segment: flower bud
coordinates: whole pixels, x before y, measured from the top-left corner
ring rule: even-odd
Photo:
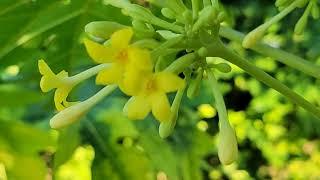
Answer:
[[[160,36],[167,40],[179,37],[180,36],[182,35],[171,32],[173,31],[165,30],[157,30],[159,31],[155,31],[159,34],[160,34]]]
[[[91,107],[91,103],[85,102],[81,102],[77,104],[69,107],[63,110],[57,114],[51,119],[50,120],[50,124],[51,128],[57,129],[65,127],[73,123],[78,120],[84,115],[85,115],[90,108]]]
[[[91,108],[100,101],[106,96],[110,94],[112,91],[116,89],[116,85],[111,85],[105,87],[93,96],[86,100],[69,107],[61,111],[52,118],[50,120],[50,126],[55,129],[63,128],[77,121],[78,120],[87,113],[90,109]]]
[[[171,135],[174,129],[178,118],[179,110],[182,98],[182,97],[184,93],[185,88],[181,88],[183,89],[179,89],[176,95],[173,103],[171,107],[171,116],[169,120],[161,123],[159,127],[159,134],[161,138],[166,138]]]
[[[281,7],[287,4],[288,2],[288,0],[277,0],[275,3],[275,4],[277,7]]]
[[[213,25],[212,23],[215,23],[217,17],[218,11],[214,7],[210,6],[209,6],[205,8],[200,12],[198,20],[195,23],[192,30],[194,32],[199,30],[202,26]]]
[[[238,153],[237,141],[234,129],[228,124],[221,124],[220,133],[219,133],[218,152],[218,157],[222,164],[227,165],[231,164],[232,163],[237,159]]]
[[[218,63],[220,64],[215,64],[215,68],[219,71],[223,73],[229,73],[232,69],[230,65],[226,63]]]
[[[183,15],[184,21],[189,24],[192,24],[193,18],[192,12],[189,10],[185,10],[187,11],[184,11],[182,15]]]
[[[170,121],[165,122],[161,122],[160,126],[159,127],[159,136],[164,139],[165,138],[166,138],[171,135],[173,131],[176,124],[176,121],[178,117],[178,113],[173,113],[171,118]]]
[[[99,38],[104,40],[109,39],[112,34],[116,31],[127,27],[123,25],[115,22],[107,21],[94,21],[96,22],[91,22],[85,26],[85,31],[88,35],[93,37],[95,38]]]
[[[139,5],[135,4],[131,4],[130,1],[126,0],[105,0],[105,3],[109,4],[115,7],[121,8],[123,13],[131,17],[136,20],[139,20],[145,22],[151,22],[153,18],[154,20],[154,16],[150,11],[150,10]]]
[[[254,46],[258,40],[260,40],[264,34],[266,29],[264,26],[261,26],[252,31],[248,34],[247,34],[243,40],[242,45],[245,48],[250,48]]]
[[[160,7],[164,7],[165,5],[165,1],[161,0],[145,0],[148,2],[155,5]]]
[[[200,57],[205,57],[203,58],[207,57],[208,52],[207,48],[203,47],[201,47],[197,52]]]
[[[294,31],[295,34],[297,35],[301,35],[303,32],[307,24],[308,20],[307,16],[302,16],[298,21],[295,26]]]
[[[203,76],[204,69],[200,69],[195,79],[191,79],[190,82],[190,84],[187,91],[187,97],[190,99],[192,99],[198,95],[200,90],[201,83]]]
[[[297,0],[296,3],[297,3],[297,7],[302,8],[310,1],[308,0]]]
[[[175,19],[176,15],[175,12],[168,8],[162,8],[161,11],[162,15],[167,18],[170,19]]]
[[[182,0],[166,0],[166,6],[170,8],[170,9],[174,11],[178,14],[183,14],[184,11],[187,10],[187,9]]]
[[[309,4],[305,11],[301,17],[298,21],[295,26],[294,33],[298,35],[301,35],[303,32],[308,22],[308,17],[311,12],[313,4],[311,3],[309,3]]]
[[[149,28],[145,23],[138,20],[133,20],[132,23],[133,29],[137,37],[146,38],[150,38],[154,36],[155,34],[155,32],[151,25],[150,26]]]

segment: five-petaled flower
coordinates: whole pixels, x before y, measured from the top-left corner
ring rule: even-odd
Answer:
[[[163,72],[155,73],[150,72],[145,74],[140,80],[141,82],[141,87],[139,91],[133,92],[132,96],[126,104],[124,108],[125,114],[131,119],[144,119],[148,114],[151,110],[155,118],[161,122],[169,121],[172,114],[170,108],[170,104],[166,95],[166,93],[177,91],[179,89],[184,87],[185,83],[183,79],[172,73],[167,72]]]
[[[138,79],[132,82],[133,77],[139,77],[141,72],[146,71],[150,71],[153,67],[150,56],[150,51],[136,47],[129,44],[132,38],[133,34],[133,30],[130,28],[126,28],[117,31],[113,33],[110,39],[110,43],[106,45],[102,45],[87,39],[84,40],[85,45],[89,55],[95,62],[100,63],[111,63],[110,67],[98,73],[96,80],[97,84],[105,85],[110,84],[117,84],[124,93],[130,94],[137,89],[136,83]]]

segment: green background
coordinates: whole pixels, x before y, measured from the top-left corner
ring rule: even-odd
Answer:
[[[108,179],[115,180],[147,180],[166,175],[170,180],[229,179],[320,179],[320,120],[293,104],[279,94],[260,83],[235,66],[229,74],[217,74],[229,112],[229,118],[237,133],[240,154],[237,162],[229,166],[222,166],[218,161],[216,141],[218,130],[218,119],[216,115],[206,116],[206,111],[199,111],[200,104],[212,104],[213,100],[207,81],[203,82],[200,96],[191,100],[187,98],[183,99],[177,126],[172,136],[164,140],[158,136],[158,122],[151,117],[141,121],[130,121],[122,115],[122,107],[128,98],[120,92],[116,92],[99,104],[77,123],[59,132],[49,128],[49,120],[54,114],[53,92],[43,94],[39,87],[40,76],[37,66],[37,60],[42,58],[46,60],[55,73],[65,70],[73,75],[90,67],[94,64],[87,55],[82,42],[84,35],[84,26],[91,21],[106,20],[130,24],[130,19],[121,14],[120,10],[105,5],[99,0],[0,0],[0,180],[41,180],[45,179],[70,180]],[[293,37],[294,24],[302,14],[302,10],[297,10],[284,19],[281,23],[272,26],[263,40],[275,47],[279,47],[309,60],[320,66],[320,22],[311,19],[303,36]],[[243,49],[240,44],[224,39],[226,43],[238,53],[281,81],[316,105],[320,107],[320,81],[283,65],[270,58]],[[224,0],[223,4],[227,15],[227,23],[237,30],[246,33],[277,13],[272,1],[264,0]],[[93,78],[72,90],[71,100],[83,100],[91,96],[101,88],[94,84]]]

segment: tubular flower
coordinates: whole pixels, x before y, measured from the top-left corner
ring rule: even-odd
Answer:
[[[111,35],[110,44],[105,46],[92,41],[88,39],[85,39],[84,42],[89,55],[95,62],[100,63],[111,63],[110,67],[98,73],[96,80],[97,84],[105,85],[112,84],[118,84],[122,91],[128,94],[130,94],[131,89],[135,89],[135,85],[133,83],[129,83],[134,87],[131,87],[122,81],[126,81],[126,78],[133,76],[138,77],[134,74],[139,72],[141,70],[151,71],[153,67],[151,60],[149,51],[135,47],[129,45],[130,42],[133,35],[133,30],[130,28],[126,28],[117,31]],[[135,70],[131,71],[128,75],[128,67],[129,67]]]
[[[184,80],[180,78],[176,75],[172,73],[167,72],[151,73],[152,72],[144,74],[144,79],[141,79],[142,85],[140,90],[135,92],[126,104],[124,108],[124,113],[131,119],[144,119],[148,114],[151,110],[155,118],[161,122],[169,121],[172,114],[170,108],[170,104],[166,95],[166,93],[177,91],[179,89],[183,88],[185,84]]]
[[[107,86],[102,89],[97,93],[83,102],[80,102],[73,106],[66,108],[60,112],[55,115],[50,121],[50,125],[51,127],[56,129],[63,128],[79,120],[83,116],[95,105],[99,102],[105,97],[112,93],[116,88],[115,84],[110,86]]]
[[[68,95],[76,83],[69,81],[68,72],[64,71],[64,70],[57,74],[54,74],[50,68],[43,59],[38,61],[38,67],[41,75],[42,74],[43,75],[40,82],[40,87],[43,92],[48,92],[56,88],[54,99],[55,105],[58,111],[60,111],[67,107],[68,107],[75,103],[76,102],[69,102],[66,100]]]
[[[71,77],[68,76],[68,72],[64,71],[64,70],[57,74],[54,74],[50,68],[43,59],[38,61],[38,66],[40,73],[42,76],[40,83],[40,87],[43,92],[48,92],[52,90],[52,89],[56,89],[55,93],[54,98],[55,105],[58,111],[61,111],[67,107],[71,106],[77,102],[69,102],[66,100],[69,94],[73,88],[75,86],[82,81],[83,81],[98,73],[100,71],[108,67],[106,64],[102,64],[89,69],[81,73]]]

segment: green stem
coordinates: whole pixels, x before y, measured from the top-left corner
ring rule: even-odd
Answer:
[[[198,17],[198,15],[200,7],[199,8],[200,3],[199,0],[194,0],[190,1],[192,2],[192,7],[193,15],[193,19],[197,19]]]
[[[218,83],[216,79],[212,70],[206,69],[207,74],[208,72],[208,77],[210,81],[211,88],[214,96],[215,101],[215,105],[218,113],[219,119],[220,127],[225,127],[229,125],[228,117],[227,112],[227,111],[223,97],[222,93],[220,92]]]
[[[270,87],[274,89],[293,101],[295,103],[299,105],[316,116],[316,117],[320,118],[320,109],[313,105],[307,101],[302,97],[283,84],[279,81],[275,79],[271,76],[258,68],[229,49],[219,40],[217,40],[212,44],[207,47],[209,54],[209,56],[216,57],[220,57],[225,59],[234,64],[245,71],[249,74],[253,76],[258,80],[259,80]]]
[[[261,43],[257,43],[256,45],[250,48],[251,49],[257,52],[267,56],[271,57],[280,62],[298,70],[316,78],[320,79],[320,67],[302,58],[292,54],[280,49],[272,47],[266,44]],[[245,36],[243,33],[237,31],[230,28],[221,26],[220,31],[220,35],[230,40],[235,41],[241,43],[243,40]]]
[[[153,17],[153,18],[149,23],[153,24],[157,26],[159,26],[165,29],[174,31],[175,32],[182,33],[184,32],[184,28],[178,25],[173,24],[159,18],[155,17]]]
[[[160,56],[163,55],[163,51],[166,51],[167,50],[173,46],[180,43],[181,42],[183,38],[182,36],[180,36],[170,39],[163,43],[151,52],[151,54],[152,58],[156,59]]]
[[[296,0],[296,1],[292,3],[275,16],[273,17],[269,20],[263,24],[256,28],[266,29],[272,25],[273,24],[279,21],[291,12],[296,8],[297,8],[297,2],[301,0]]]
[[[179,58],[169,65],[165,70],[166,71],[171,72],[177,74],[181,73],[182,72],[193,63],[196,57],[196,54],[194,53],[190,53],[186,55]]]
[[[275,16],[263,24],[259,26],[247,34],[242,43],[243,47],[248,48],[252,47],[255,45],[256,41],[260,39],[263,35],[266,30],[273,24],[279,21],[287,15],[296,8],[298,7],[299,3],[302,0],[296,0],[283,10]]]

